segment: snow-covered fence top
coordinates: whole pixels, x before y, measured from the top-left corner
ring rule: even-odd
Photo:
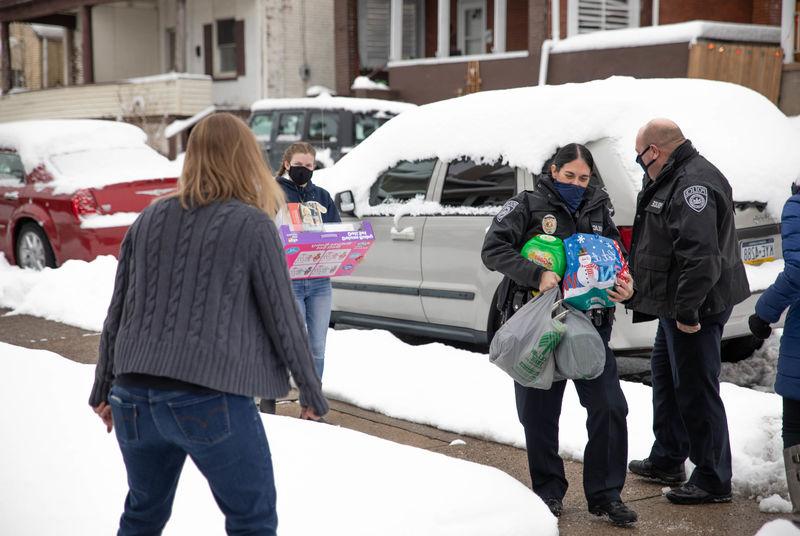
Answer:
[[[168,178],[176,176],[169,160],[147,145],[147,134],[141,129],[129,123],[100,120],[31,120],[15,122],[0,123],[0,148],[12,149],[17,152],[27,173],[31,173],[37,166],[44,164],[53,177],[53,181],[45,184],[57,193],[70,193],[82,188],[95,188],[134,180]]]
[[[381,173],[401,161],[412,161],[437,157],[446,161],[465,157],[483,161],[502,161],[537,173],[558,148],[572,142],[585,143],[607,138],[619,159],[635,192],[641,188],[642,171],[635,161],[635,138],[639,128],[652,118],[666,117],[676,121],[702,154],[722,170],[731,182],[736,201],[767,201],[769,213],[778,216],[793,181],[800,179],[800,133],[777,107],[761,95],[742,86],[721,82],[692,79],[658,79],[638,80],[626,77],[613,77],[605,80],[557,86],[542,86],[482,92],[425,105],[404,113],[390,120],[333,166],[315,173],[315,181],[333,193],[351,189],[355,195],[358,215],[368,211],[369,188]]]
[[[383,111],[388,113],[397,114],[417,108],[414,104],[388,100],[363,98],[337,97],[324,93],[316,97],[310,98],[281,98],[263,99],[255,102],[251,107],[251,111],[283,109],[294,109],[347,110],[357,113],[366,113]]]

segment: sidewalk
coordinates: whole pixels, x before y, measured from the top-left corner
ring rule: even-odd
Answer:
[[[625,530],[625,534],[650,535],[676,534],[729,535],[754,535],[761,526],[778,516],[759,513],[755,500],[736,498],[732,504],[695,507],[679,507],[671,505],[661,495],[662,486],[643,482],[630,474],[623,499],[640,514],[640,522],[632,529],[619,529],[588,513],[581,486],[582,464],[566,461],[565,467],[571,487],[565,500],[565,510],[560,522],[561,534],[566,536],[615,535]],[[525,452],[520,449],[450,433],[433,428],[391,418],[336,401],[331,401],[331,413],[326,417],[331,423],[396,442],[495,467],[518,479],[526,485],[530,485]],[[29,348],[47,349],[79,362],[91,363],[96,360],[99,338],[97,334],[30,316],[0,317],[0,341]],[[299,416],[299,406],[292,401],[278,404],[278,414]],[[456,438],[465,441],[466,445],[450,446]],[[0,308],[0,316],[6,312]]]

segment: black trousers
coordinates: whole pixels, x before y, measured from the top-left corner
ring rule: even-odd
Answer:
[[[693,334],[686,334],[678,329],[675,320],[660,318],[651,360],[653,395],[653,428],[655,439],[649,458],[658,467],[669,469],[683,464],[687,457],[697,466],[688,481],[709,493],[726,494],[731,492],[731,457],[726,412],[719,393],[719,377],[721,366],[721,354],[720,345],[723,328],[731,313],[730,309],[722,313],[701,319],[701,331]]]
[[[800,444],[800,401],[783,397],[783,417],[782,434],[784,449]]]
[[[588,442],[585,449],[583,478],[584,490],[590,506],[599,505],[619,499],[626,478],[627,450],[627,404],[620,385],[615,358],[608,346],[611,330],[612,321],[608,321],[598,328],[606,349],[606,362],[604,371],[598,378],[591,380],[576,380],[574,384],[582,406],[587,409],[587,420]],[[563,462],[558,453],[559,420],[566,381],[554,382],[550,390],[527,388],[515,383],[516,402],[519,418],[525,430],[527,453],[533,491],[542,498],[563,498],[568,487]]]

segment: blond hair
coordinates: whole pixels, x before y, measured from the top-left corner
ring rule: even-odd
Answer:
[[[297,142],[290,145],[284,152],[279,170],[277,174],[280,178],[287,171],[286,162],[291,162],[291,159],[294,155],[299,153],[312,155],[312,157],[316,157],[316,151],[313,146],[305,142]]]
[[[189,137],[183,168],[175,195],[185,209],[204,206],[214,202],[234,199],[259,208],[274,219],[285,203],[283,192],[267,167],[255,136],[243,121],[230,113],[215,113],[203,119],[194,127]]]

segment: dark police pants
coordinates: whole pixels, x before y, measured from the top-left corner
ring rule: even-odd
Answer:
[[[697,466],[688,481],[713,495],[731,493],[731,457],[726,412],[719,393],[719,377],[721,366],[720,344],[723,328],[731,313],[729,309],[722,313],[701,319],[701,330],[693,334],[686,334],[678,329],[675,320],[660,318],[651,360],[653,395],[653,427],[655,439],[649,458],[656,467],[670,469],[683,464],[687,457]]]
[[[589,438],[584,454],[584,489],[590,507],[618,500],[626,478],[627,450],[627,430],[626,419],[628,407],[619,382],[615,357],[608,347],[612,322],[608,321],[598,329],[606,348],[606,364],[602,375],[593,380],[578,380],[574,381],[581,405],[588,411],[587,428]],[[533,491],[543,499],[552,498],[563,499],[568,486],[565,476],[563,462],[558,453],[559,420],[566,381],[554,382],[550,390],[527,388],[515,383],[516,402],[519,418],[525,430],[527,453]]]

